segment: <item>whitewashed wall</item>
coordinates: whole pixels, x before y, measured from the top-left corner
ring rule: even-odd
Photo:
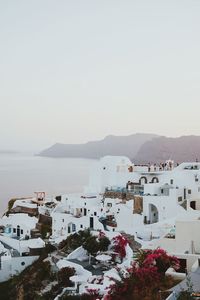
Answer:
[[[12,277],[14,275],[16,275],[20,273],[27,267],[30,265],[40,257],[38,256],[26,256],[24,257],[14,257],[11,259],[7,261],[2,261],[0,272],[0,282],[2,282],[6,281]]]

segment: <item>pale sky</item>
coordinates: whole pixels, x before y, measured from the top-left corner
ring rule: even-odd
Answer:
[[[193,134],[200,135],[200,0],[194,0],[78,0],[12,0],[6,1],[0,0],[0,149],[11,149],[40,150],[49,146],[56,142],[67,143],[80,143],[100,139],[109,134],[126,135],[138,132],[147,132],[170,136]]]

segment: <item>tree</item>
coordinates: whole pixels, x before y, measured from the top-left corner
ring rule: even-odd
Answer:
[[[59,245],[59,249],[61,249],[65,251],[72,251],[81,246],[85,243],[88,238],[92,236],[90,230],[88,229],[84,230],[81,230],[77,233],[72,234],[67,237],[67,239],[63,240]]]
[[[83,244],[83,248],[88,251],[89,254],[94,255],[99,251],[99,242],[98,242],[96,237],[94,236],[92,236],[88,238],[87,239]]]
[[[105,235],[103,238],[102,236],[99,240],[99,251],[107,251],[108,249],[109,244],[110,246],[110,241]]]
[[[65,267],[61,269],[58,272],[58,283],[64,287],[68,287],[71,286],[72,283],[69,278],[75,274],[75,269],[73,268],[67,267]]]

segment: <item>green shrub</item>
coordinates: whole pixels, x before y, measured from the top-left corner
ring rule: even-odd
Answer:
[[[69,278],[75,274],[75,270],[74,268],[66,267],[64,268],[63,268],[59,270],[57,275],[58,279],[58,283],[64,287],[68,287],[71,286],[72,283]]]
[[[74,250],[82,245],[88,238],[92,236],[89,229],[85,230],[82,230],[77,233],[72,234],[69,236],[68,236],[66,240],[62,241],[59,245],[59,249],[63,251],[67,251],[69,252]]]

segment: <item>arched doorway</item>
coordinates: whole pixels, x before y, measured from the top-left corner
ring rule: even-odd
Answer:
[[[154,183],[159,183],[159,181],[158,177],[153,177],[151,182]]]
[[[143,176],[142,176],[139,181],[139,184],[142,185],[147,184],[147,177]]]
[[[196,210],[196,201],[191,201],[190,203],[190,207],[194,210]]]
[[[152,223],[150,224],[155,223],[159,221],[159,215],[157,207],[153,204],[149,204],[149,222]]]

